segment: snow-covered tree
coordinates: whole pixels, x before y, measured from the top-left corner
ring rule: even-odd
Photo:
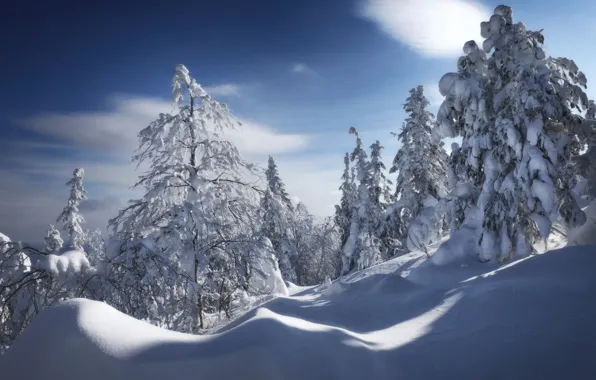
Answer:
[[[354,178],[351,172],[350,163],[350,154],[346,152],[344,159],[344,171],[342,177],[342,183],[339,189],[341,192],[340,204],[335,206],[335,222],[340,232],[341,238],[341,246],[343,247],[346,243],[350,234],[351,222],[356,195],[356,191],[354,182]]]
[[[70,238],[69,245],[76,249],[81,250],[84,240],[84,233],[82,225],[85,221],[79,210],[80,202],[86,199],[86,192],[83,186],[84,171],[81,167],[74,170],[72,179],[66,184],[71,187],[70,196],[66,206],[60,215],[57,219],[57,223],[62,223],[64,232],[66,230]]]
[[[22,242],[13,242],[6,236],[0,233],[0,355],[11,344],[28,325],[40,311],[66,299],[74,297],[80,297],[93,298],[92,292],[88,292],[92,271],[83,251],[72,250],[56,254],[43,251]]]
[[[293,205],[285,188],[285,185],[281,179],[278,170],[277,166],[273,158],[269,155],[268,162],[268,167],[265,173],[268,187],[273,194],[280,197],[283,202],[288,209],[291,210],[293,209]]]
[[[135,186],[146,191],[141,199],[134,200],[110,222],[115,234],[108,253],[110,260],[110,272],[117,287],[130,290],[123,294],[118,292],[110,302],[127,313],[181,331],[196,331],[204,326],[204,313],[228,312],[236,295],[248,291],[254,240],[258,227],[259,192],[244,179],[258,174],[255,166],[244,161],[233,143],[225,140],[224,132],[235,127],[236,122],[227,107],[210,97],[196,81],[190,77],[186,66],[177,65],[173,82],[173,113],[162,114],[139,134],[139,148],[132,160],[138,164],[148,163],[150,169],[141,175]]]
[[[588,100],[580,87],[585,87],[585,77],[570,60],[547,58],[541,46],[544,40],[542,33],[530,31],[521,23],[513,23],[511,7],[498,6],[490,20],[481,24],[481,34],[485,39],[482,51],[472,40],[464,45],[464,55],[458,62],[459,72],[445,75],[440,81],[440,91],[446,98],[439,111],[440,131],[446,137],[462,136],[462,145],[455,156],[459,159],[454,166],[460,181],[469,181],[479,190],[476,205],[483,217],[482,230],[478,237],[480,260],[485,261],[526,255],[532,251],[532,243],[539,238],[545,239],[550,233],[552,222],[560,216],[570,226],[581,225],[586,219],[570,192],[575,184],[571,160],[579,151],[579,140],[577,134],[577,119],[572,112],[572,107],[585,108]]]
[[[441,143],[433,142],[431,136],[435,122],[433,114],[427,110],[429,103],[426,97],[422,85],[410,90],[410,94],[403,108],[408,116],[400,133],[396,134],[401,146],[393,161],[390,173],[398,172],[396,184],[395,203],[392,208],[392,212],[396,214],[392,218],[397,224],[394,228],[398,230],[397,235],[403,239],[411,221],[419,215],[430,200],[436,201],[445,196],[447,191],[447,155]]]
[[[346,274],[355,268],[360,269],[367,268],[382,260],[382,251],[379,239],[375,234],[375,230],[379,216],[375,214],[370,189],[372,181],[370,166],[367,154],[363,147],[362,141],[359,134],[355,128],[351,126],[349,133],[356,136],[356,146],[350,156],[350,160],[354,163],[357,183],[356,194],[353,207],[351,212],[350,231],[349,237],[343,247],[342,268],[342,274]]]
[[[340,236],[339,231],[332,218],[326,218],[322,220],[318,220],[310,214],[305,214],[306,209],[300,210],[302,204],[298,204],[297,211],[302,214],[301,223],[297,226],[300,230],[300,251],[298,257],[297,264],[298,284],[306,286],[320,284],[324,282],[326,278],[333,279],[338,278],[341,267],[341,253]]]
[[[63,241],[58,230],[51,224],[49,224],[45,239],[46,246],[46,250],[51,253],[59,251],[63,246]]]
[[[391,181],[385,176],[386,168],[382,158],[382,153],[383,147],[378,140],[370,146],[370,161],[369,165],[370,171],[370,176],[369,195],[371,202],[372,212],[375,217],[373,221],[374,227],[374,233],[381,246],[381,259],[385,260],[392,256],[397,248],[401,245],[399,241],[394,238],[393,227],[387,220],[385,215],[388,205],[393,202],[393,195],[391,192]]]
[[[296,275],[293,262],[296,251],[292,248],[291,237],[289,231],[293,216],[293,207],[277,169],[277,167],[272,157],[270,156],[266,173],[267,185],[261,201],[261,212],[263,221],[261,228],[262,234],[269,239],[275,252],[282,275],[286,281],[296,282]]]
[[[481,34],[486,39],[483,45],[484,50],[490,54],[488,72],[492,94],[492,113],[494,124],[490,154],[486,156],[484,185],[479,202],[479,207],[484,213],[484,228],[480,244],[482,259],[503,258],[531,253],[531,244],[538,238],[547,239],[553,222],[561,215],[565,223],[575,226],[585,223],[585,216],[572,197],[571,190],[576,182],[571,172],[570,159],[579,151],[578,140],[574,133],[572,107],[587,107],[587,98],[579,86],[585,86],[585,75],[577,76],[578,72],[576,65],[567,67],[578,80],[561,75],[559,69],[566,63],[562,60],[547,59],[541,46],[544,41],[542,33],[527,30],[523,23],[513,23],[511,7],[498,6],[490,20],[481,24]]]

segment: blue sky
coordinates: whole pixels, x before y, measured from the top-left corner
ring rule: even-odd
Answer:
[[[192,1],[135,3],[123,0],[94,2],[66,1],[54,6],[42,1],[15,1],[0,15],[1,43],[0,162],[0,230],[15,239],[40,240],[46,225],[55,219],[69,194],[65,183],[75,167],[85,167],[90,201],[86,204],[85,215],[91,227],[102,227],[132,193],[129,188],[136,176],[128,162],[136,143],[135,136],[159,111],[167,111],[174,65],[184,62],[193,76],[217,98],[229,104],[246,126],[231,136],[249,160],[264,163],[268,154],[274,155],[290,192],[302,200],[316,215],[330,215],[337,200],[343,153],[352,148],[353,140],[346,132],[352,124],[360,130],[368,146],[378,138],[386,147],[385,158],[389,162],[398,147],[389,132],[399,129],[403,116],[401,106],[410,88],[423,83],[434,108],[441,101],[435,84],[443,74],[454,69],[464,41],[479,38],[479,25],[499,2],[482,2],[467,0],[410,0]],[[589,0],[552,1],[526,0],[507,3],[514,8],[514,17],[534,29],[545,28],[547,53],[574,58],[590,79],[596,77],[596,67],[590,45],[596,35],[590,16],[596,8]]]

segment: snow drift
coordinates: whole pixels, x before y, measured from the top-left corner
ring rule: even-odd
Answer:
[[[291,297],[282,297],[271,301],[213,335],[193,336],[163,330],[122,314],[103,303],[79,299],[43,311],[0,360],[0,374],[9,379],[49,378],[54,379],[163,379],[167,378],[218,379],[424,379],[440,378],[529,379],[592,378],[596,370],[596,304],[595,247],[570,247],[524,259],[499,268],[487,264],[465,265],[453,263],[438,267],[418,253],[410,254],[315,288],[306,288]]]

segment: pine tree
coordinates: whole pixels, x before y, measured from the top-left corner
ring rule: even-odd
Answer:
[[[63,241],[58,230],[53,226],[55,225],[49,224],[45,239],[46,245],[46,249],[49,253],[53,253],[59,251],[63,246]]]
[[[63,229],[68,232],[70,239],[70,246],[81,251],[84,240],[84,232],[82,228],[82,225],[85,221],[79,210],[80,202],[86,198],[86,192],[83,187],[84,171],[82,168],[76,168],[73,173],[73,178],[66,184],[71,187],[70,196],[68,200],[67,205],[57,219],[57,222],[63,224]]]
[[[397,214],[392,218],[399,223],[395,227],[398,231],[397,235],[403,240],[411,222],[415,218],[421,213],[429,199],[438,200],[446,195],[447,187],[447,155],[442,145],[433,142],[431,136],[435,123],[433,114],[427,110],[429,103],[424,94],[423,87],[419,86],[410,90],[410,95],[407,99],[404,108],[408,116],[404,123],[402,130],[399,134],[395,134],[402,145],[394,159],[389,173],[398,173],[396,184],[395,204],[392,211]]]

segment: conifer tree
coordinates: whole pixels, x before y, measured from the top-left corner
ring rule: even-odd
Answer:
[[[84,171],[81,167],[74,170],[72,179],[66,184],[71,187],[70,196],[68,200],[67,205],[57,219],[57,222],[63,224],[63,230],[67,231],[70,238],[69,244],[73,248],[80,250],[82,249],[84,241],[84,233],[82,225],[85,221],[79,210],[80,202],[86,198],[86,192],[83,186]]]
[[[408,116],[400,133],[396,134],[401,146],[393,161],[390,173],[398,172],[396,184],[395,203],[391,211],[396,214],[391,219],[398,223],[394,227],[397,231],[396,235],[403,240],[406,236],[409,225],[422,211],[429,199],[436,201],[445,196],[447,189],[447,155],[441,143],[434,143],[431,137],[435,123],[433,114],[427,110],[429,103],[426,97],[422,85],[410,90],[410,95],[406,100],[404,110]]]
[[[46,246],[46,250],[51,253],[59,251],[63,246],[63,241],[58,230],[53,226],[55,225],[49,224],[45,239]]]

